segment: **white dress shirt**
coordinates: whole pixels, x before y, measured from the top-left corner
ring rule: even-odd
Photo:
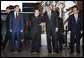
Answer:
[[[15,17],[16,19],[16,12],[14,12]],[[18,13],[17,11],[17,15],[18,17]]]
[[[77,24],[78,17],[78,14],[74,14],[74,16]]]

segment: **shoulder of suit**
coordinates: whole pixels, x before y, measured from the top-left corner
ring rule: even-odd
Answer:
[[[18,14],[21,16],[24,14],[20,13]]]
[[[44,15],[42,16],[44,16],[48,13],[46,12],[42,14]]]
[[[56,12],[52,10],[51,10],[52,13]]]
[[[22,13],[18,13],[21,14],[22,16]]]
[[[34,15],[33,13],[32,17],[36,16]]]
[[[75,14],[72,14],[68,16],[73,16]]]
[[[46,12],[42,14],[47,14],[47,12]]]
[[[31,17],[30,15],[30,18],[34,18],[34,13]]]
[[[10,12],[9,15],[13,15],[14,13],[15,12]]]
[[[58,17],[58,21],[59,19],[62,20],[64,19],[59,17]]]

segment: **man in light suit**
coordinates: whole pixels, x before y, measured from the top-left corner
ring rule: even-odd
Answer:
[[[78,12],[78,8],[76,7],[74,8],[73,9],[73,14],[69,16],[68,27],[69,33],[71,33],[70,44],[70,53],[74,53],[74,46],[76,42],[76,52],[79,53],[80,53],[80,39],[81,29],[82,31],[81,26],[81,21],[80,16]]]
[[[23,21],[23,17],[21,13],[19,13],[19,6],[17,5],[16,4],[14,9],[16,10],[12,13],[11,12],[9,24],[10,31],[12,34],[12,43],[11,52],[14,52],[15,51],[14,47],[15,49],[15,42],[14,44],[15,39],[15,35],[16,33],[17,41],[17,49],[19,53],[21,51],[20,42],[20,32],[23,32],[24,27],[23,23],[24,25]]]

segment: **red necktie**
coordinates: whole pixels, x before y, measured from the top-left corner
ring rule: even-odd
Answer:
[[[16,12],[16,20],[17,22],[17,17],[18,17]]]

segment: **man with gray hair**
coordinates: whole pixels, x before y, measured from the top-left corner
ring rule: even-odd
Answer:
[[[53,48],[53,52],[58,53],[58,45],[57,34],[56,34],[58,31],[58,23],[56,15],[54,12],[54,11],[51,10],[50,6],[45,6],[45,8],[46,12],[44,13],[43,18],[44,22],[46,22],[46,26],[47,38],[47,43],[48,53],[51,53],[52,52],[52,48]],[[52,38],[52,46],[51,43],[51,36]]]

